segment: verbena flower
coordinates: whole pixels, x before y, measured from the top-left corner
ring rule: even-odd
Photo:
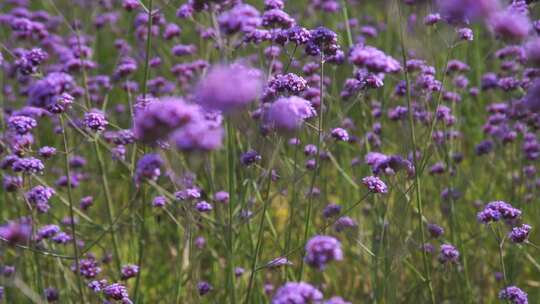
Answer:
[[[240,64],[233,64],[228,66],[220,65],[212,67],[205,77],[198,83],[195,89],[194,96],[195,101],[207,110],[217,110],[226,113],[230,113],[240,110],[259,97],[262,87],[262,75],[260,71]]]
[[[320,270],[324,270],[327,264],[332,261],[339,261],[343,259],[343,253],[341,249],[341,244],[335,237],[321,235],[317,235],[309,240],[305,246],[305,250],[306,254],[304,258],[305,262],[309,265]]]
[[[288,304],[292,303],[299,304],[322,304],[323,296],[322,292],[317,289],[313,286],[307,283],[303,282],[288,282],[277,290],[271,301],[272,304]]]
[[[519,288],[515,286],[509,286],[504,288],[500,291],[498,296],[501,300],[505,300],[508,301],[513,304],[528,304],[528,295],[524,291]]]

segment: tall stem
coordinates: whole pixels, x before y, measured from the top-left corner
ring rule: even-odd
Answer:
[[[309,227],[311,220],[311,216],[313,204],[313,191],[316,179],[319,173],[320,167],[320,161],[322,140],[324,101],[324,55],[321,49],[320,61],[320,65],[321,73],[319,86],[320,100],[319,110],[317,140],[317,149],[316,164],[311,181],[308,196],[309,194],[307,213],[304,228],[304,234],[302,244],[305,245],[309,234]],[[301,258],[298,280],[301,281],[303,276],[304,266],[304,260]]]
[[[408,113],[408,118],[412,148],[413,165],[415,169],[414,175],[416,204],[418,215],[418,224],[420,232],[422,246],[425,244],[426,240],[423,218],[424,218],[423,211],[423,207],[421,193],[421,187],[417,157],[416,155],[417,151],[416,135],[414,126],[413,111],[411,104],[410,85],[408,72],[406,67],[407,57],[404,42],[403,29],[401,21],[402,21],[402,16],[401,7],[399,1],[396,1],[398,8],[400,20],[400,38],[403,67],[406,85],[406,97]],[[430,298],[432,304],[436,304],[431,278],[427,254],[423,247],[421,248],[424,271],[424,275]]]
[[[235,286],[234,263],[234,242],[233,219],[234,211],[236,203],[235,182],[235,161],[234,156],[235,152],[234,143],[234,128],[231,121],[227,120],[227,134],[228,138],[227,142],[228,174],[228,189],[230,197],[228,208],[227,238],[227,250],[228,254],[227,271],[227,294],[230,300],[230,303],[236,303],[235,296]]]
[[[59,115],[60,119],[62,130],[63,139],[65,154],[64,153],[65,172],[67,180],[67,187],[69,207],[70,219],[70,227],[73,240],[72,239],[73,248],[75,259],[75,274],[76,272],[78,291],[80,296],[81,302],[85,303],[82,280],[79,269],[80,264],[79,261],[79,253],[74,216],[73,196],[72,191],[71,178],[71,174],[69,162],[69,147],[67,135],[67,129],[62,115]]]

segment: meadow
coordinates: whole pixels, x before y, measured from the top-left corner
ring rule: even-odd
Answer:
[[[0,0],[0,179],[0,303],[260,303],[283,304],[419,303],[540,303],[540,238],[538,234],[540,175],[537,171],[540,154],[540,6],[536,1],[502,0]]]

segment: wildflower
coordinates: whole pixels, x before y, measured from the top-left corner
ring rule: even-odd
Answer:
[[[230,201],[229,200],[230,196],[228,192],[223,191],[219,191],[214,194],[214,200],[221,203],[226,204]]]
[[[167,97],[152,102],[143,110],[137,112],[134,122],[134,134],[136,138],[146,143],[153,143],[160,139],[166,138],[170,133],[194,120],[199,119],[200,113],[199,109],[195,106],[185,103],[182,98],[174,97]]]
[[[313,286],[307,283],[303,282],[288,282],[278,289],[273,297],[271,301],[272,304],[285,304],[294,303],[301,304],[318,303],[322,302],[323,298],[322,292],[317,289]]]
[[[262,156],[257,152],[254,150],[249,150],[241,155],[240,159],[241,163],[245,166],[249,166],[253,164],[262,160]]]
[[[101,269],[98,264],[94,258],[90,256],[90,257],[83,259],[82,258],[79,262],[79,274],[88,279],[90,279],[96,277],[101,271]],[[72,271],[76,272],[77,269],[75,264],[74,263],[71,267]]]
[[[152,206],[158,208],[163,208],[167,203],[166,198],[163,196],[157,196],[153,199],[152,204]]]
[[[329,203],[323,210],[323,216],[326,218],[328,218],[336,216],[340,213],[342,208],[340,205],[332,203]]]
[[[337,140],[340,141],[345,141],[345,142],[349,141],[349,135],[347,131],[345,129],[341,128],[336,128],[331,131],[331,136]]]
[[[30,117],[26,116],[10,116],[7,121],[8,129],[12,131],[22,135],[27,133],[34,128],[38,126],[36,120]]]
[[[383,194],[388,192],[388,189],[385,183],[379,178],[375,176],[367,176],[362,179],[362,183],[368,188],[370,192],[375,193],[381,193]]]
[[[274,259],[273,259],[266,264],[266,267],[271,268],[277,268],[279,267],[289,265],[290,265],[294,264],[285,257],[278,257]]]
[[[530,225],[524,224],[523,225],[516,227],[512,228],[511,232],[507,235],[512,242],[517,243],[521,243],[527,240],[527,239],[532,228]]]
[[[60,227],[56,225],[45,225],[39,229],[37,233],[38,237],[38,240],[51,238],[59,232],[60,232]]]
[[[125,304],[127,299],[130,303],[127,287],[123,285],[120,283],[113,283],[103,288],[103,294],[104,294],[106,298],[115,300],[119,301],[120,300],[122,300]]]
[[[139,266],[131,264],[126,265],[122,266],[121,271],[121,278],[122,280],[126,280],[134,277],[138,274],[139,270]]]
[[[204,201],[199,201],[201,202],[197,202],[195,207],[198,211],[203,213],[211,211],[214,208],[208,202]]]
[[[196,87],[194,95],[195,101],[207,110],[217,110],[226,113],[230,113],[242,108],[259,97],[262,87],[262,76],[261,71],[237,64],[226,66],[216,66],[212,68]]]
[[[520,217],[521,213],[519,209],[513,207],[509,204],[505,202],[501,201],[495,201],[487,204],[482,211],[478,212],[477,217],[478,221],[485,224],[498,221],[499,219],[512,220],[516,219],[516,218]]]
[[[500,291],[498,296],[502,300],[506,300],[512,303],[513,304],[528,304],[528,295],[524,291],[519,288],[515,286],[509,286],[504,288]]]
[[[3,240],[8,242],[10,245],[21,244],[27,243],[29,241],[32,230],[31,226],[27,220],[23,219],[20,219],[15,221],[10,221],[6,224],[0,227],[0,236]]]
[[[142,179],[147,179],[155,181],[158,179],[161,174],[160,169],[163,163],[162,158],[157,154],[147,154],[141,157],[137,163],[135,174],[135,182],[138,184],[144,180]]]
[[[36,207],[39,212],[44,213],[48,211],[49,207],[49,200],[55,193],[54,189],[44,186],[39,185],[34,187],[27,192],[25,194],[27,200]]]
[[[199,293],[199,295],[203,296],[210,292],[213,288],[211,284],[205,281],[202,281],[197,284],[197,288]]]
[[[305,120],[316,115],[315,111],[310,102],[302,98],[295,96],[280,98],[271,104],[265,116],[266,122],[277,129],[284,130],[289,130],[291,131],[299,128]]]
[[[350,229],[355,228],[358,226],[357,222],[353,219],[347,216],[343,216],[343,217],[338,218],[334,225],[334,228],[336,232],[341,232],[347,229]]]
[[[308,265],[309,265],[320,270],[325,270],[326,264],[334,260],[339,261],[343,259],[343,254],[341,248],[341,244],[338,240],[333,237],[329,236],[317,235],[309,240],[306,245],[305,249],[306,255],[304,259]]]
[[[457,249],[453,246],[449,244],[442,244],[440,248],[439,261],[442,264],[453,263],[457,263],[460,255]]]
[[[45,168],[42,161],[36,158],[32,157],[28,157],[26,158],[20,158],[14,161],[12,167],[13,171],[18,172],[22,172],[28,174],[41,174]]]
[[[83,119],[85,126],[89,129],[93,131],[100,132],[105,130],[108,124],[108,122],[105,118],[104,114],[100,111],[96,109],[94,109],[84,114],[84,119]]]
[[[45,287],[44,294],[47,301],[48,302],[55,302],[59,300],[59,292],[56,288],[50,287],[46,288]]]
[[[352,304],[352,302],[349,302],[345,300],[341,297],[337,296],[335,296],[331,298],[330,299],[325,301],[324,304]]]
[[[431,223],[429,224],[428,225],[428,231],[433,238],[437,238],[444,234],[444,229],[440,226],[436,224]]]

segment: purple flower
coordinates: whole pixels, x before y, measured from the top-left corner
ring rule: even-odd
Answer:
[[[521,243],[527,240],[527,239],[532,228],[531,226],[526,224],[523,224],[520,226],[512,228],[511,232],[508,235],[508,236],[512,242],[517,243]]]
[[[62,95],[73,88],[74,84],[74,79],[69,74],[58,72],[48,74],[45,78],[32,83],[28,89],[28,105],[46,109],[54,113],[62,112],[60,111],[55,111],[55,109],[64,110],[66,105],[64,102],[65,97],[70,95]]]
[[[177,149],[185,151],[212,151],[221,148],[224,135],[224,131],[221,122],[222,118],[218,115],[213,117],[209,114],[201,118],[195,119],[185,125],[184,127],[180,128],[171,135],[171,141],[173,141]]]
[[[208,110],[218,110],[227,113],[233,112],[242,108],[259,97],[262,87],[262,73],[258,70],[249,68],[239,64],[234,64],[227,66],[216,66],[212,68],[196,87],[194,95],[195,101]]]
[[[296,96],[289,97],[284,97],[280,98],[270,105],[265,114],[265,121],[273,127],[280,130],[287,130],[291,131],[299,128],[305,120],[316,115],[316,113],[309,101]]]
[[[424,19],[424,24],[427,25],[433,25],[440,21],[441,19],[441,18],[440,14],[436,13],[434,14],[428,14]]]
[[[509,204],[505,202],[501,201],[495,201],[487,204],[482,211],[478,212],[477,217],[478,221],[485,224],[498,221],[500,219],[504,219],[508,221],[517,219],[521,215],[521,211],[513,207]]]
[[[52,237],[52,241],[59,244],[66,244],[71,241],[72,241],[72,237],[68,234],[64,232],[59,232],[54,236]]]
[[[10,221],[2,226],[0,226],[0,237],[11,245],[20,244],[24,244],[28,242],[30,238],[32,232],[32,228],[28,220],[24,219],[20,219],[15,221]]]
[[[510,302],[513,304],[528,304],[528,295],[524,291],[519,288],[515,286],[509,286],[504,288],[500,291],[498,296],[501,300],[505,300]]]
[[[224,32],[228,34],[232,34],[238,32],[250,32],[254,30],[261,25],[262,21],[259,11],[254,7],[248,4],[237,4],[229,10],[225,11],[219,15],[218,19],[218,23],[220,27]]]
[[[94,278],[95,277],[101,272],[101,269],[96,261],[94,257],[87,257],[89,258],[81,259],[79,262],[79,274],[88,279]],[[76,266],[74,263],[71,267],[72,271],[76,272]]]
[[[166,138],[172,132],[180,127],[184,126],[190,122],[199,119],[201,113],[197,106],[186,104],[182,98],[172,97],[168,97],[162,99],[153,101],[143,110],[137,112],[134,122],[134,134],[136,138],[146,143],[153,143],[160,139]]]
[[[337,140],[340,141],[345,141],[345,142],[349,141],[349,135],[347,131],[345,129],[341,128],[334,128],[331,132],[331,136]]]
[[[305,247],[306,254],[304,258],[305,262],[309,265],[322,271],[326,266],[326,264],[334,260],[339,261],[343,259],[343,253],[341,249],[341,244],[335,237],[321,235],[317,235],[308,241]]]
[[[12,176],[5,174],[4,173],[3,180],[3,189],[7,192],[14,192],[21,188],[23,183],[22,177],[18,176]]]
[[[213,208],[212,205],[205,201],[201,201],[196,203],[195,207],[199,212],[204,213],[212,211]]]
[[[157,196],[153,199],[152,204],[152,206],[158,208],[163,208],[167,203],[167,201],[165,197],[163,196]]]
[[[219,191],[214,194],[214,200],[220,203],[226,204],[229,202],[230,196],[228,192],[223,191]]]
[[[100,132],[105,130],[108,124],[108,122],[105,117],[103,113],[99,110],[95,109],[92,109],[92,110],[84,114],[84,116],[83,121],[85,126],[89,129],[93,131]]]
[[[112,284],[107,286],[103,288],[103,292],[106,298],[115,300],[119,301],[120,300],[122,300],[124,304],[126,300],[129,300],[129,296],[128,292],[127,287],[120,283],[114,283]]]
[[[54,147],[44,146],[45,147],[41,147],[38,152],[39,156],[43,157],[44,158],[49,158],[55,155],[56,154],[56,150]]]
[[[358,226],[357,222],[353,219],[347,216],[343,216],[343,217],[338,218],[334,225],[334,228],[336,232],[340,232],[345,230],[348,229],[356,228]]]
[[[461,23],[471,21],[475,21],[478,19],[484,19],[488,17],[499,10],[500,6],[499,0],[437,0],[441,14],[448,22],[455,23]]]
[[[388,189],[385,183],[379,178],[375,176],[367,176],[362,179],[362,183],[367,187],[370,192],[375,193],[381,193],[383,194],[388,192]]]
[[[296,94],[300,93],[305,90],[307,86],[307,82],[304,78],[293,73],[288,73],[286,74],[279,74],[275,76],[269,82],[268,87],[272,90],[279,92],[283,92],[286,91],[292,94]]]
[[[313,286],[307,283],[303,282],[288,282],[279,288],[271,300],[271,304],[289,304],[293,303],[298,304],[321,304],[323,299],[323,293],[317,289]]]
[[[240,160],[241,163],[245,166],[249,166],[253,164],[262,160],[262,156],[257,152],[254,150],[249,150],[241,155]]]
[[[469,41],[473,41],[474,35],[472,29],[468,28],[461,28],[456,32],[458,32],[458,36],[460,40]]]
[[[45,288],[44,292],[46,300],[49,302],[54,302],[59,300],[59,292],[56,288],[50,287],[46,288]]]
[[[131,264],[126,265],[122,266],[121,271],[121,279],[123,280],[127,280],[134,277],[138,274],[139,270],[139,266]]]
[[[449,244],[442,244],[440,248],[440,253],[438,258],[440,263],[442,264],[451,263],[457,263],[460,255],[458,251],[453,245]]]
[[[325,301],[324,304],[352,304],[352,302],[349,302],[345,300],[341,297],[337,296],[335,296],[331,298],[330,299]]]
[[[532,25],[527,15],[520,14],[506,10],[494,14],[489,20],[489,24],[492,31],[498,36],[504,39],[514,41],[520,41],[527,37],[532,28]]]
[[[49,208],[49,203],[48,205],[50,199],[55,193],[54,189],[44,186],[39,185],[34,187],[27,192],[25,194],[27,200],[36,207],[39,212],[43,213],[47,212]]]
[[[211,284],[205,281],[202,281],[198,283],[197,286],[198,291],[201,296],[205,295],[210,292],[213,288]]]
[[[526,55],[527,61],[533,65],[537,67],[540,66],[540,38],[536,37],[535,37],[526,43],[524,47]]]
[[[262,25],[266,27],[278,27],[287,29],[295,25],[295,20],[292,18],[285,12],[280,9],[272,9],[264,12],[262,19]]]
[[[135,174],[135,181],[138,185],[145,179],[156,181],[160,177],[161,173],[160,169],[163,164],[163,162],[159,154],[146,154],[142,157],[141,157],[137,163]]]
[[[188,200],[192,200],[197,199],[201,197],[201,190],[195,187],[191,187],[193,188],[187,188],[187,189],[176,192],[175,195],[176,199],[183,201]]]
[[[376,73],[395,73],[401,71],[401,66],[399,62],[393,58],[387,55],[375,47],[358,44],[351,51],[349,57],[349,61],[357,66],[366,68],[370,71]]]
[[[342,208],[340,205],[332,203],[329,203],[323,210],[323,216],[326,218],[328,218],[336,216],[340,214]]]
[[[32,157],[29,157],[25,158],[20,158],[13,162],[12,169],[16,172],[22,172],[26,174],[41,174],[45,168],[42,161],[36,158]]]
[[[303,27],[297,26],[295,26],[287,30],[289,40],[297,45],[302,45],[306,44],[311,41],[312,37],[311,32],[307,29]]]
[[[287,265],[291,265],[294,264],[285,257],[278,257],[274,259],[273,259],[266,264],[266,267],[271,268],[276,268]]]
[[[7,121],[8,129],[12,131],[22,135],[27,133],[34,128],[38,126],[36,120],[30,117],[26,116],[10,116]]]
[[[44,239],[50,238],[57,234],[59,231],[60,233],[60,227],[56,225],[45,225],[39,229],[37,233],[38,237],[39,240]]]
[[[431,223],[429,224],[428,225],[428,231],[433,238],[437,238],[444,234],[444,230],[441,226]]]

